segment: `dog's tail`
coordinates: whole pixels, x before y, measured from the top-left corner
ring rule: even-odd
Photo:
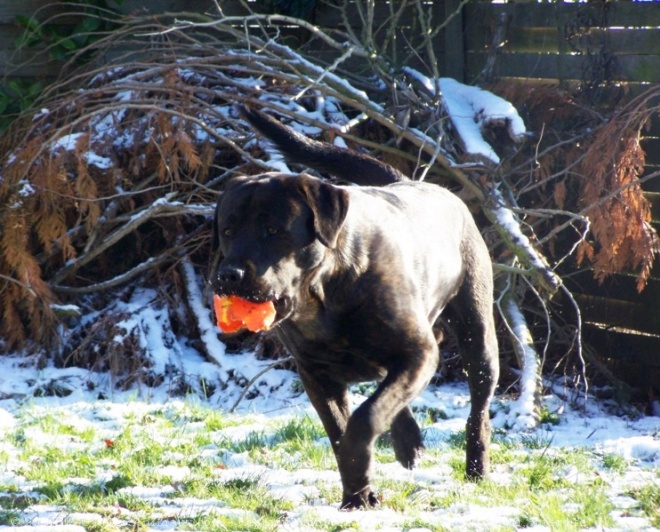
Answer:
[[[313,140],[299,133],[270,116],[258,111],[245,107],[240,107],[241,114],[254,128],[267,138],[271,140],[288,161],[304,165],[322,172],[326,172],[346,181],[361,185],[380,186],[408,180],[406,176],[394,168],[367,155],[351,150],[341,148],[328,143]]]

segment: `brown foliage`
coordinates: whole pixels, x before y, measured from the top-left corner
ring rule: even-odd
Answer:
[[[660,248],[659,237],[651,225],[651,206],[643,194],[641,179],[645,168],[645,154],[640,144],[643,129],[652,114],[658,112],[658,104],[651,105],[660,95],[660,90],[655,88],[628,102],[610,102],[607,108],[597,109],[581,104],[579,98],[557,88],[509,84],[499,86],[494,89],[526,112],[528,128],[541,133],[534,144],[530,146],[513,161],[522,163],[510,172],[521,205],[554,208],[585,217],[590,223],[589,236],[576,244],[576,263],[590,262],[596,278],[601,281],[612,273],[633,272],[637,275],[639,291],[644,288]],[[569,247],[577,234],[565,232],[549,243],[551,249]],[[530,170],[529,161],[533,161],[534,165]]]
[[[204,183],[213,162],[213,149],[200,149],[191,140],[192,122],[181,118],[188,100],[185,83],[178,79],[169,90],[148,98],[150,105],[146,111],[131,108],[130,103],[113,111],[112,106],[122,87],[105,86],[86,91],[71,90],[47,103],[52,112],[42,113],[18,124],[2,138],[1,148],[8,156],[0,168],[0,329],[6,350],[18,348],[29,338],[41,345],[49,345],[56,336],[54,329],[56,318],[53,306],[56,300],[51,284],[66,281],[73,287],[91,282],[92,270],[79,277],[75,263],[121,225],[120,216],[130,217],[165,192],[187,190],[182,182]],[[116,269],[126,258],[119,249],[103,257],[99,271]],[[133,250],[150,246],[139,242],[144,238],[151,239],[153,235],[134,233]],[[135,90],[132,97],[138,101],[147,99],[146,90]],[[159,193],[142,189],[153,180]],[[117,134],[136,141],[117,143]],[[177,77],[176,69],[170,69],[167,78]],[[159,104],[175,111],[160,111]],[[163,239],[162,248],[172,243]]]
[[[656,254],[660,251],[658,236],[651,226],[651,211],[649,202],[644,196],[639,180],[645,165],[645,154],[640,144],[641,131],[648,118],[648,113],[626,106],[597,131],[579,166],[580,171],[585,177],[581,180],[580,201],[583,210],[591,219],[591,230],[598,246],[596,250],[585,249],[578,257],[578,265],[584,257],[592,262],[596,278],[602,281],[608,274],[630,270],[638,272],[638,291],[643,289],[650,274]]]

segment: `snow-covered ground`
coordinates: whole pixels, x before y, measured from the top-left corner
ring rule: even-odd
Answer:
[[[35,368],[29,360],[3,356],[0,360],[0,454],[2,458],[0,484],[1,499],[21,493],[35,500],[11,516],[11,520],[0,529],[58,532],[82,532],[86,530],[130,530],[131,512],[113,503],[110,495],[106,513],[76,513],[73,509],[53,505],[39,495],[30,495],[38,484],[22,477],[30,457],[19,450],[14,434],[23,426],[22,438],[32,438],[46,446],[81,446],[75,437],[35,432],[34,421],[49,416],[66,426],[93,430],[94,437],[87,445],[91,457],[138,420],[169,412],[168,419],[180,420],[175,428],[178,440],[196,434],[200,426],[182,414],[191,404],[205,412],[221,411],[229,426],[214,432],[213,440],[224,438],[240,440],[252,431],[264,431],[275,422],[305,416],[316,417],[304,394],[300,394],[294,372],[272,369],[256,384],[257,397],[242,400],[234,414],[226,413],[241,392],[240,386],[215,393],[209,401],[171,396],[171,383],[166,382],[155,388],[143,387],[121,392],[114,390],[109,376],[78,369]],[[412,526],[409,515],[385,505],[371,511],[339,512],[337,500],[328,501],[319,495],[318,481],[338,489],[339,479],[335,468],[323,472],[255,462],[247,452],[225,453],[214,443],[201,449],[199,455],[218,462],[217,479],[256,478],[272,495],[291,501],[293,509],[284,515],[278,529],[286,531],[309,530],[313,523],[331,524],[333,529],[384,530],[513,530],[520,527],[520,508],[468,503],[420,511],[415,518],[424,526]],[[577,412],[551,392],[545,399],[545,408],[558,415],[558,424],[546,424],[531,432],[508,434],[512,440],[524,438],[539,440],[550,454],[554,449],[587,448],[596,456],[619,455],[627,460],[626,472],[615,473],[602,467],[595,475],[608,486],[616,530],[653,530],[650,519],[631,509],[636,503],[628,494],[632,487],[660,482],[660,417],[619,417],[607,413],[596,400],[589,400],[583,412]],[[182,482],[192,473],[186,467],[172,468],[169,486],[129,486],[123,490],[159,509],[161,519],[140,530],[174,530],[185,524],[196,513],[216,512],[241,517],[241,509],[225,507],[222,501],[175,496],[177,482]],[[463,429],[470,401],[465,384],[454,383],[430,388],[413,404],[421,411],[428,407],[444,413],[424,428],[427,448],[443,451],[450,437]],[[394,480],[418,483],[421,491],[413,496],[463,489],[465,482],[456,478],[447,463],[438,462],[410,472],[391,462],[377,465],[374,486]],[[511,421],[507,412],[513,402],[501,397],[495,401],[493,423],[500,430]],[[236,358],[246,374],[256,374],[267,364],[246,353]],[[514,466],[493,464],[493,482],[507,487]],[[192,358],[186,368],[190,371],[207,371],[211,377],[213,365]],[[153,441],[173,446],[171,436],[159,435],[154,425]],[[105,472],[101,464],[98,479],[109,479],[115,466],[108,464]],[[570,468],[555,473],[568,479],[580,473]],[[532,523],[533,530],[549,530],[553,528]],[[42,396],[54,391],[67,397]],[[362,397],[356,390],[354,397],[357,403]],[[71,479],[73,486],[83,481]]]

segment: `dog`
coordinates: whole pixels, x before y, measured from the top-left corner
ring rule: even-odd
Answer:
[[[439,347],[434,326],[441,317],[453,327],[468,377],[472,405],[466,425],[466,477],[477,480],[488,474],[490,431],[489,406],[498,380],[499,360],[493,313],[492,265],[486,244],[465,204],[450,191],[435,185],[411,180],[397,170],[365,154],[307,138],[262,112],[244,108],[240,111],[256,131],[267,137],[290,162],[300,163],[358,185],[340,186],[306,174],[271,173],[231,178],[218,202],[215,213],[213,244],[221,258],[210,274],[211,287],[217,295],[236,295],[255,302],[272,301],[276,310],[275,328],[280,339],[294,357],[303,387],[322,421],[335,454],[343,488],[342,509],[358,509],[379,504],[371,486],[375,440],[389,428],[396,458],[406,469],[417,465],[424,447],[422,434],[409,405],[427,386],[439,366]],[[351,413],[347,388],[351,383],[378,381],[377,390]]]

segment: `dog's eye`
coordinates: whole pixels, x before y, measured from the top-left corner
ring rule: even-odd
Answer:
[[[268,227],[267,231],[269,235],[275,235],[279,232],[277,228],[273,227]]]
[[[222,234],[226,237],[230,237],[234,234],[233,233],[232,229],[228,228],[225,228],[222,232]]]

